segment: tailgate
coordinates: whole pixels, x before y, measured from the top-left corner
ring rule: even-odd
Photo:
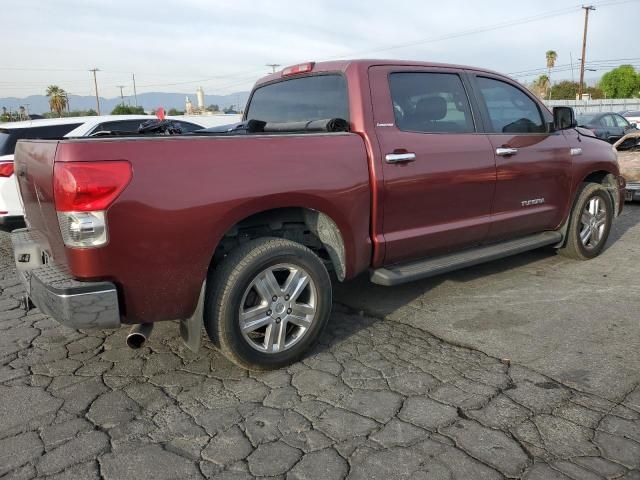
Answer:
[[[64,245],[59,228],[53,195],[53,171],[58,141],[35,140],[31,141],[19,141],[15,151],[15,171],[18,182],[28,228],[37,238],[43,250],[50,256],[49,261],[53,260],[53,263],[66,263]]]

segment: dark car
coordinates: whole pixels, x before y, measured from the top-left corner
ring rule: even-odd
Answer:
[[[635,125],[631,124],[628,120],[619,114],[611,112],[603,112],[605,113],[587,114],[579,115],[577,118],[579,126],[588,129],[594,133],[596,137],[609,142],[614,143],[621,138],[627,133],[636,130]]]

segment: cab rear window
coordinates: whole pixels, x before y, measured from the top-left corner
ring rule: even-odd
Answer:
[[[348,99],[346,81],[340,74],[327,74],[294,78],[270,84],[257,88],[252,95],[247,111],[247,119],[260,120],[271,123],[300,122],[334,118],[348,119]]]

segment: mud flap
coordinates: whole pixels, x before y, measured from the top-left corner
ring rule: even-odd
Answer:
[[[200,294],[196,308],[192,316],[187,319],[180,320],[180,334],[186,346],[192,351],[196,353],[199,351],[201,345],[202,339],[203,313],[206,282],[204,281]]]

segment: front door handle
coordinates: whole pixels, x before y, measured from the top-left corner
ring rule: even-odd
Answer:
[[[509,156],[514,155],[518,153],[518,149],[516,148],[501,147],[496,149],[496,155],[501,156]]]
[[[387,163],[396,163],[411,162],[416,159],[416,154],[408,152],[406,153],[396,153],[386,154],[385,159]]]

